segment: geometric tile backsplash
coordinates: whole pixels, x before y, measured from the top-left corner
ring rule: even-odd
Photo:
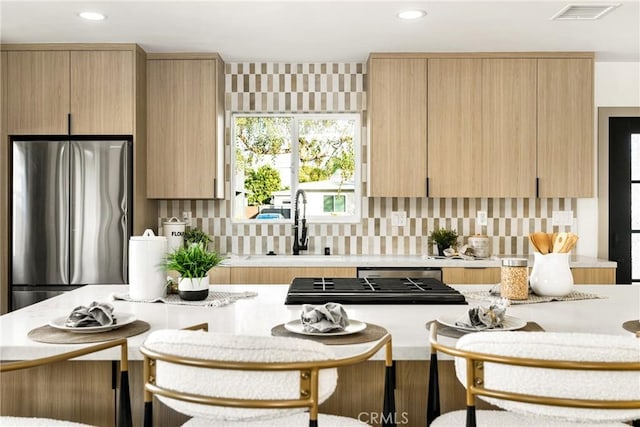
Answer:
[[[492,254],[528,254],[532,251],[526,236],[532,231],[569,231],[571,227],[553,227],[551,220],[553,210],[570,210],[576,213],[576,198],[392,198],[366,197],[366,183],[363,183],[362,220],[354,224],[309,224],[309,254],[322,254],[325,247],[330,247],[333,254],[393,254],[420,255],[434,252],[428,247],[427,236],[434,228],[443,227],[455,229],[461,237],[460,241],[466,244],[466,238],[478,232],[492,237]],[[366,104],[366,63],[287,64],[281,63],[226,63],[225,68],[225,156],[226,172],[230,169],[230,120],[232,112],[256,113],[273,112],[356,112],[363,114],[362,123],[365,124]],[[213,247],[222,254],[264,254],[272,250],[280,254],[290,253],[293,242],[291,224],[257,224],[235,223],[231,221],[231,202],[227,200],[161,200],[159,204],[158,221],[159,233],[163,232],[162,223],[172,216],[180,218],[183,211],[191,211],[197,227],[213,237]],[[407,215],[407,225],[403,227],[391,226],[391,211],[404,211]],[[487,211],[488,225],[483,228],[475,224],[477,210]],[[364,154],[366,151],[366,128],[362,127],[361,136]],[[362,165],[363,178],[366,182],[366,164]],[[231,183],[226,182],[227,195]]]

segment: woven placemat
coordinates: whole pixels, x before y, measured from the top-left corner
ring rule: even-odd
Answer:
[[[182,299],[178,294],[169,294],[165,296],[147,300],[132,299],[129,293],[115,293],[111,294],[111,300],[122,300],[130,302],[149,303],[161,303],[181,305],[219,307],[227,305],[240,299],[256,297],[258,293],[249,291],[243,292],[229,292],[209,291],[209,295],[205,299],[197,301],[191,301]]]
[[[28,334],[28,338],[34,341],[46,343],[59,344],[72,344],[89,343],[105,341],[137,335],[150,329],[149,323],[139,320],[133,322],[122,327],[108,331],[95,333],[76,333],[54,328],[48,325],[42,326],[31,330]]]
[[[367,327],[363,331],[349,335],[327,336],[306,335],[294,333],[289,331],[281,324],[274,326],[271,330],[271,335],[276,336],[281,336],[308,339],[323,343],[329,345],[343,345],[364,343],[378,340],[388,333],[386,329],[378,325],[367,323]]]
[[[510,300],[510,305],[529,304],[557,301],[571,301],[589,299],[595,299],[604,298],[596,294],[573,291],[567,295],[561,297],[549,296],[540,296],[530,293],[526,300]],[[494,294],[489,291],[461,291],[461,294],[467,298],[485,301],[492,301],[500,298],[500,294]]]
[[[463,331],[455,328],[438,323],[438,330],[437,328],[438,335],[440,335],[452,338],[459,338],[466,334],[471,332]],[[540,325],[535,322],[529,322],[522,328],[517,331],[522,331],[539,332],[544,330]],[[433,321],[430,321],[425,324],[426,329],[430,329],[430,326]]]
[[[640,320],[631,320],[624,322],[622,326],[626,330],[633,333],[637,333],[640,332]]]

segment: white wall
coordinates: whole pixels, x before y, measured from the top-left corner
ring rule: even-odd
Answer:
[[[594,80],[594,100],[595,104],[594,119],[595,126],[594,139],[594,146],[597,153],[597,138],[598,134],[597,125],[597,107],[633,107],[640,106],[640,62],[596,62]],[[575,231],[579,234],[580,238],[576,251],[579,255],[598,256],[598,229],[606,230],[606,224],[599,224],[598,207],[598,197],[587,199],[577,199],[577,227]],[[602,221],[608,221],[604,217]],[[597,175],[596,184],[597,189]]]

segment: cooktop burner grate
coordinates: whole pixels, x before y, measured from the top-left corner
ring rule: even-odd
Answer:
[[[334,302],[346,304],[466,304],[465,298],[456,290],[434,278],[371,278],[295,278],[289,287],[285,304],[322,304],[328,302]]]

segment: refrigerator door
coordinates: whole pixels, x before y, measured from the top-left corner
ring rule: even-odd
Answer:
[[[71,141],[70,180],[70,284],[110,284],[127,283],[127,250],[131,224],[130,214],[131,150],[129,141]]]
[[[68,284],[68,249],[69,245],[68,214],[69,196],[68,185],[69,145],[68,141],[12,141],[12,243],[12,285]]]

